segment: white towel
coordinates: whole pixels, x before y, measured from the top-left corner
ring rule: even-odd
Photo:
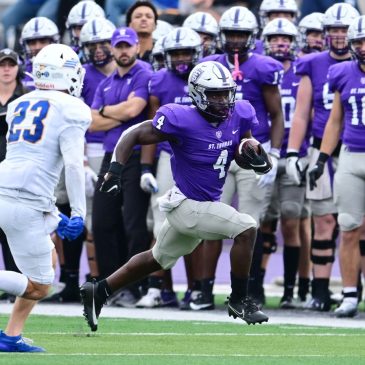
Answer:
[[[160,211],[165,212],[169,212],[171,211],[180,205],[183,200],[187,199],[187,198],[175,185],[173,188],[169,190],[162,196],[158,198],[157,199],[157,203],[158,201]]]

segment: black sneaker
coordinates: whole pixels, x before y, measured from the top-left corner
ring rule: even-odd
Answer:
[[[247,297],[241,302],[236,303],[232,302],[230,298],[228,298],[228,312],[229,316],[233,316],[233,319],[240,318],[248,323],[249,325],[252,324],[267,322],[269,318],[266,314],[264,314],[252,300],[250,297]]]
[[[215,308],[214,300],[214,296],[215,295],[202,292],[198,294],[197,298],[191,301],[190,302],[190,307],[191,309],[196,311],[201,310],[211,310]]]
[[[96,331],[98,324],[98,318],[100,314],[102,308],[105,303],[99,296],[97,291],[98,285],[94,278],[93,282],[87,282],[83,284],[80,288],[80,294],[82,302],[84,309],[83,314],[88,324],[92,331]]]

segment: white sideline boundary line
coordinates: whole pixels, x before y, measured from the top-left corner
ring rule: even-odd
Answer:
[[[242,326],[246,324],[241,320],[235,320],[227,315],[227,312],[222,310],[204,311],[182,311],[178,309],[161,308],[149,309],[134,309],[108,306],[104,306],[99,321],[99,328],[102,328],[103,318],[112,318],[116,321],[120,320],[131,319],[163,320],[166,321],[185,321],[222,323],[230,323]],[[269,316],[269,322],[262,325],[264,326],[273,325],[296,325],[313,327],[352,328],[365,329],[365,320],[356,318],[336,318],[327,313],[319,315],[317,313],[314,315],[307,311],[302,313],[295,312],[291,316],[289,312],[277,311],[264,310]],[[80,323],[86,323],[82,315],[82,304],[52,304],[40,303],[33,309],[32,314],[55,316],[80,317]],[[0,305],[0,314],[10,314],[13,305],[8,303]]]
[[[364,337],[365,333],[352,334],[338,333],[269,333],[220,333],[216,332],[210,333],[192,333],[170,332],[154,332],[150,333],[146,332],[100,332],[101,333],[89,334],[89,337],[112,336],[129,337],[134,336],[138,337],[139,336],[153,337],[164,336],[176,336],[217,337],[223,336],[233,337],[237,336],[242,337],[260,337],[264,336],[269,337],[278,337],[276,336],[285,337],[353,337]],[[50,335],[61,336],[63,335],[68,336],[72,335],[79,336],[87,336],[87,334],[81,333],[59,332],[36,332],[27,332],[26,335]]]
[[[131,357],[188,357],[197,358],[201,357],[206,358],[271,358],[338,358],[344,358],[348,359],[353,358],[363,358],[359,355],[333,355],[311,354],[304,354],[294,355],[286,354],[288,355],[272,354],[203,354],[197,354],[193,353],[189,354],[181,353],[101,353],[74,353],[70,354],[50,353],[32,353],[30,357],[39,356],[44,357],[51,356],[49,357],[57,356],[68,357],[83,356],[88,357],[92,356],[99,357],[112,357],[116,356]],[[5,353],[5,352],[0,354],[3,355],[14,356],[14,353]]]

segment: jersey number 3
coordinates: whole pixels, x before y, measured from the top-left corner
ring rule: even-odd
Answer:
[[[29,143],[36,143],[42,138],[44,127],[43,121],[47,116],[49,108],[49,102],[45,100],[41,100],[33,104],[31,102],[27,101],[20,102],[16,107],[14,111],[15,116],[11,124],[8,140],[8,143],[12,143],[21,141],[25,141]],[[33,114],[35,116],[32,118]]]

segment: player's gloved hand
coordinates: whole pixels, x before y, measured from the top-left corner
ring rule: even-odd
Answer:
[[[108,194],[112,196],[116,196],[120,193],[121,189],[121,179],[122,171],[124,167],[125,166],[115,161],[110,164],[110,167],[107,174],[104,176],[104,180],[100,187],[100,192],[103,192]]]
[[[143,191],[147,193],[157,193],[158,191],[158,187],[157,182],[152,172],[152,166],[148,164],[142,164],[141,167],[141,171],[140,186]]]
[[[68,223],[64,230],[64,238],[66,238],[71,241],[74,240],[82,234],[84,230],[84,219],[78,216],[75,216],[70,218]]]
[[[305,173],[306,169],[299,158],[299,154],[298,151],[293,150],[289,150],[287,151],[286,160],[286,173],[291,181],[295,183],[295,184],[299,186],[303,181],[305,177]]]
[[[321,152],[320,153],[316,163],[313,167],[309,172],[309,180],[310,190],[313,190],[317,185],[316,181],[321,177],[324,171],[325,164],[327,161],[329,157],[329,155],[325,153]]]
[[[57,235],[62,239],[66,238],[64,233],[65,229],[69,222],[69,218],[65,215],[61,213],[58,214],[61,219],[58,224],[58,226],[56,230]]]
[[[84,166],[85,178],[85,192],[87,197],[93,197],[95,189],[95,185],[97,181],[98,177],[96,173],[88,166]]]
[[[279,150],[272,148],[269,153],[271,159],[272,167],[269,172],[265,174],[260,176],[260,178],[258,182],[258,186],[261,188],[273,184],[276,178],[278,166],[278,159],[280,158],[280,154]]]

